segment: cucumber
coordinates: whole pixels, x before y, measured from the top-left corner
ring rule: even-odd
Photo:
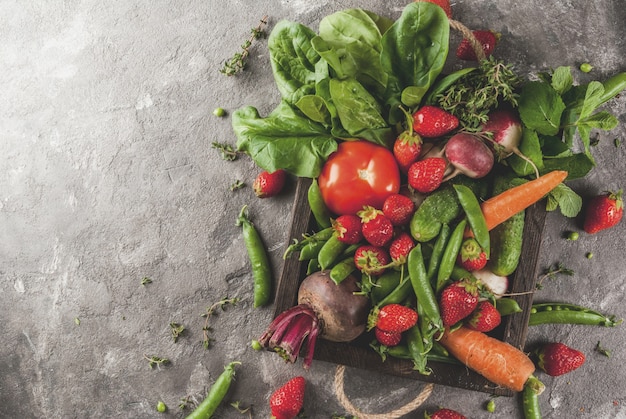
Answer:
[[[491,251],[490,259],[488,264],[489,269],[498,276],[508,276],[514,272],[518,265],[521,256],[525,218],[525,211],[520,212],[494,228],[490,233]],[[524,180],[518,178],[506,180],[497,180],[494,186],[494,194],[497,194],[513,186],[521,184]]]

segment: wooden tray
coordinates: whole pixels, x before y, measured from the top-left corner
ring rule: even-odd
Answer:
[[[316,345],[314,359],[418,380],[500,395],[514,395],[512,391],[499,387],[463,366],[429,361],[433,373],[427,376],[413,370],[413,361],[389,357],[383,362],[380,356],[368,347],[369,338],[356,340],[349,343],[339,343],[318,339]],[[504,317],[503,322],[492,335],[523,350],[527,335],[528,323],[533,294],[526,292],[534,290],[536,284],[538,259],[546,213],[537,203],[526,211],[522,255],[522,260],[514,274],[510,276],[510,292],[518,295],[514,297],[520,305],[522,312]],[[306,275],[306,263],[301,263],[295,255],[285,260],[277,285],[275,301],[275,316],[296,304],[299,284]],[[303,233],[312,232],[313,219],[308,203],[307,192],[312,180],[299,177],[296,189],[288,245],[295,239],[301,240]]]

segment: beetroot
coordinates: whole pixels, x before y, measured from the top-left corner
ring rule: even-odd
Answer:
[[[328,271],[320,271],[307,276],[300,285],[297,305],[283,312],[274,319],[259,339],[261,346],[267,349],[279,353],[286,361],[294,363],[304,346],[304,356],[303,364],[305,368],[309,368],[313,358],[316,341],[318,337],[337,342],[348,342],[356,338],[365,331],[370,307],[370,301],[365,295],[356,294],[361,291],[355,276],[350,276],[337,285],[330,277]]]

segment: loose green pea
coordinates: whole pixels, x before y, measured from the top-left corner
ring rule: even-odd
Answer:
[[[217,108],[215,108],[213,112],[214,116],[219,117],[223,117],[226,115],[226,111],[223,108],[219,107]]]
[[[158,401],[156,408],[157,411],[161,413],[163,413],[167,411],[167,405],[162,401]]]
[[[575,241],[579,239],[579,233],[574,231],[568,234],[567,239],[571,241]]]
[[[263,348],[259,341],[257,340],[252,340],[251,342],[251,346],[253,350],[259,351],[263,349]]]
[[[495,401],[494,399],[491,399],[487,402],[486,409],[489,413],[494,413],[496,408]]]
[[[591,252],[587,252],[586,254],[586,258],[589,259],[593,258],[593,253]]]
[[[580,70],[585,73],[589,73],[593,68],[593,66],[589,63],[585,62],[580,65]]]

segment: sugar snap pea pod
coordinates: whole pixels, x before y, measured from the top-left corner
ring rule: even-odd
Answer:
[[[336,234],[333,234],[325,243],[323,247],[319,251],[318,256],[318,260],[320,265],[322,269],[326,269],[333,265],[334,263],[348,246],[348,245],[344,243],[339,240]]]
[[[310,260],[309,261],[307,267],[307,275],[309,275],[320,270],[319,262],[318,262],[317,258],[315,258]]]
[[[427,276],[432,285],[434,289],[436,286],[435,279],[440,265],[444,250],[450,236],[451,230],[448,224],[444,223],[441,228],[440,232],[434,244],[433,249],[428,262]]]
[[[302,250],[307,245],[312,243],[323,242],[327,241],[332,235],[334,231],[332,227],[330,227],[319,231],[311,235],[304,236],[302,240],[295,240],[292,244],[288,246],[283,257],[285,259],[291,256],[294,252],[298,252]]]
[[[474,276],[473,275],[472,273],[460,267],[455,265],[450,275],[450,278],[455,281],[457,281],[463,279],[470,279]]]
[[[402,274],[400,271],[392,270],[388,270],[377,278],[375,285],[373,286],[370,294],[370,298],[375,306],[386,297],[399,285],[402,278]]]
[[[247,216],[247,206],[244,206],[241,211],[237,220],[236,224],[242,227],[244,241],[251,264],[254,281],[253,292],[253,306],[256,308],[268,304],[271,297],[272,279],[271,267],[267,253],[261,238],[257,230]]]
[[[614,315],[607,316],[597,311],[584,307],[572,304],[562,303],[537,303],[532,305],[529,318],[529,325],[552,324],[568,324],[591,325],[610,327],[616,326],[622,323],[622,319],[617,320]]]
[[[395,346],[386,348],[385,354],[399,359],[404,359],[408,360],[412,359],[412,356],[408,346],[406,345],[399,345]],[[432,351],[425,355],[427,362],[432,362],[430,361],[445,363],[461,365],[459,361],[455,358],[445,353],[436,351]]]
[[[508,315],[516,313],[523,311],[516,300],[512,298],[501,298],[496,300],[496,308],[502,317],[503,316]]]
[[[426,342],[432,342],[432,337],[435,332],[439,330],[443,330],[443,326],[435,293],[428,277],[423,258],[421,248],[421,244],[418,243],[410,252],[407,260],[409,275],[413,289],[417,299],[418,311],[420,318],[420,326],[423,337],[426,337]],[[428,345],[428,351],[431,345]]]
[[[300,250],[299,259],[301,261],[310,260],[318,257],[319,252],[326,242],[324,241],[313,241],[308,243]]]
[[[540,407],[538,397],[545,389],[545,385],[535,377],[531,375],[526,383],[522,392],[522,399],[524,418],[527,419],[541,419]]]
[[[604,82],[603,81],[604,92],[601,98],[600,105],[615,97],[626,88],[626,72],[621,72],[611,77]]]
[[[311,184],[307,192],[308,202],[312,213],[318,225],[322,228],[327,228],[331,226],[331,218],[328,209],[325,204],[322,197],[317,180],[318,179],[313,179]]]
[[[354,263],[354,260],[351,256],[342,260],[338,263],[334,265],[330,271],[330,277],[336,284],[340,284],[344,280],[353,272],[357,269]]]
[[[407,277],[401,279],[400,283],[396,287],[396,288],[381,300],[378,302],[377,307],[382,307],[386,305],[395,303],[400,304],[404,302],[411,295],[412,291],[412,285],[410,279]]]
[[[476,240],[478,242],[488,258],[490,254],[490,237],[488,228],[477,197],[471,189],[464,185],[453,185],[460,203],[464,211],[469,224]]]
[[[443,253],[439,269],[437,273],[437,282],[436,291],[437,293],[442,290],[446,282],[450,277],[454,268],[456,259],[463,240],[463,236],[467,223],[467,219],[463,219],[454,229],[446,246]]]
[[[415,325],[405,332],[406,336],[407,345],[414,365],[413,369],[424,375],[430,375],[432,371],[427,365],[427,357],[424,348],[424,344],[419,326]]]
[[[227,393],[229,389],[235,374],[235,366],[242,363],[235,361],[226,365],[223,371],[211,387],[206,397],[185,419],[209,419],[217,409]]]

